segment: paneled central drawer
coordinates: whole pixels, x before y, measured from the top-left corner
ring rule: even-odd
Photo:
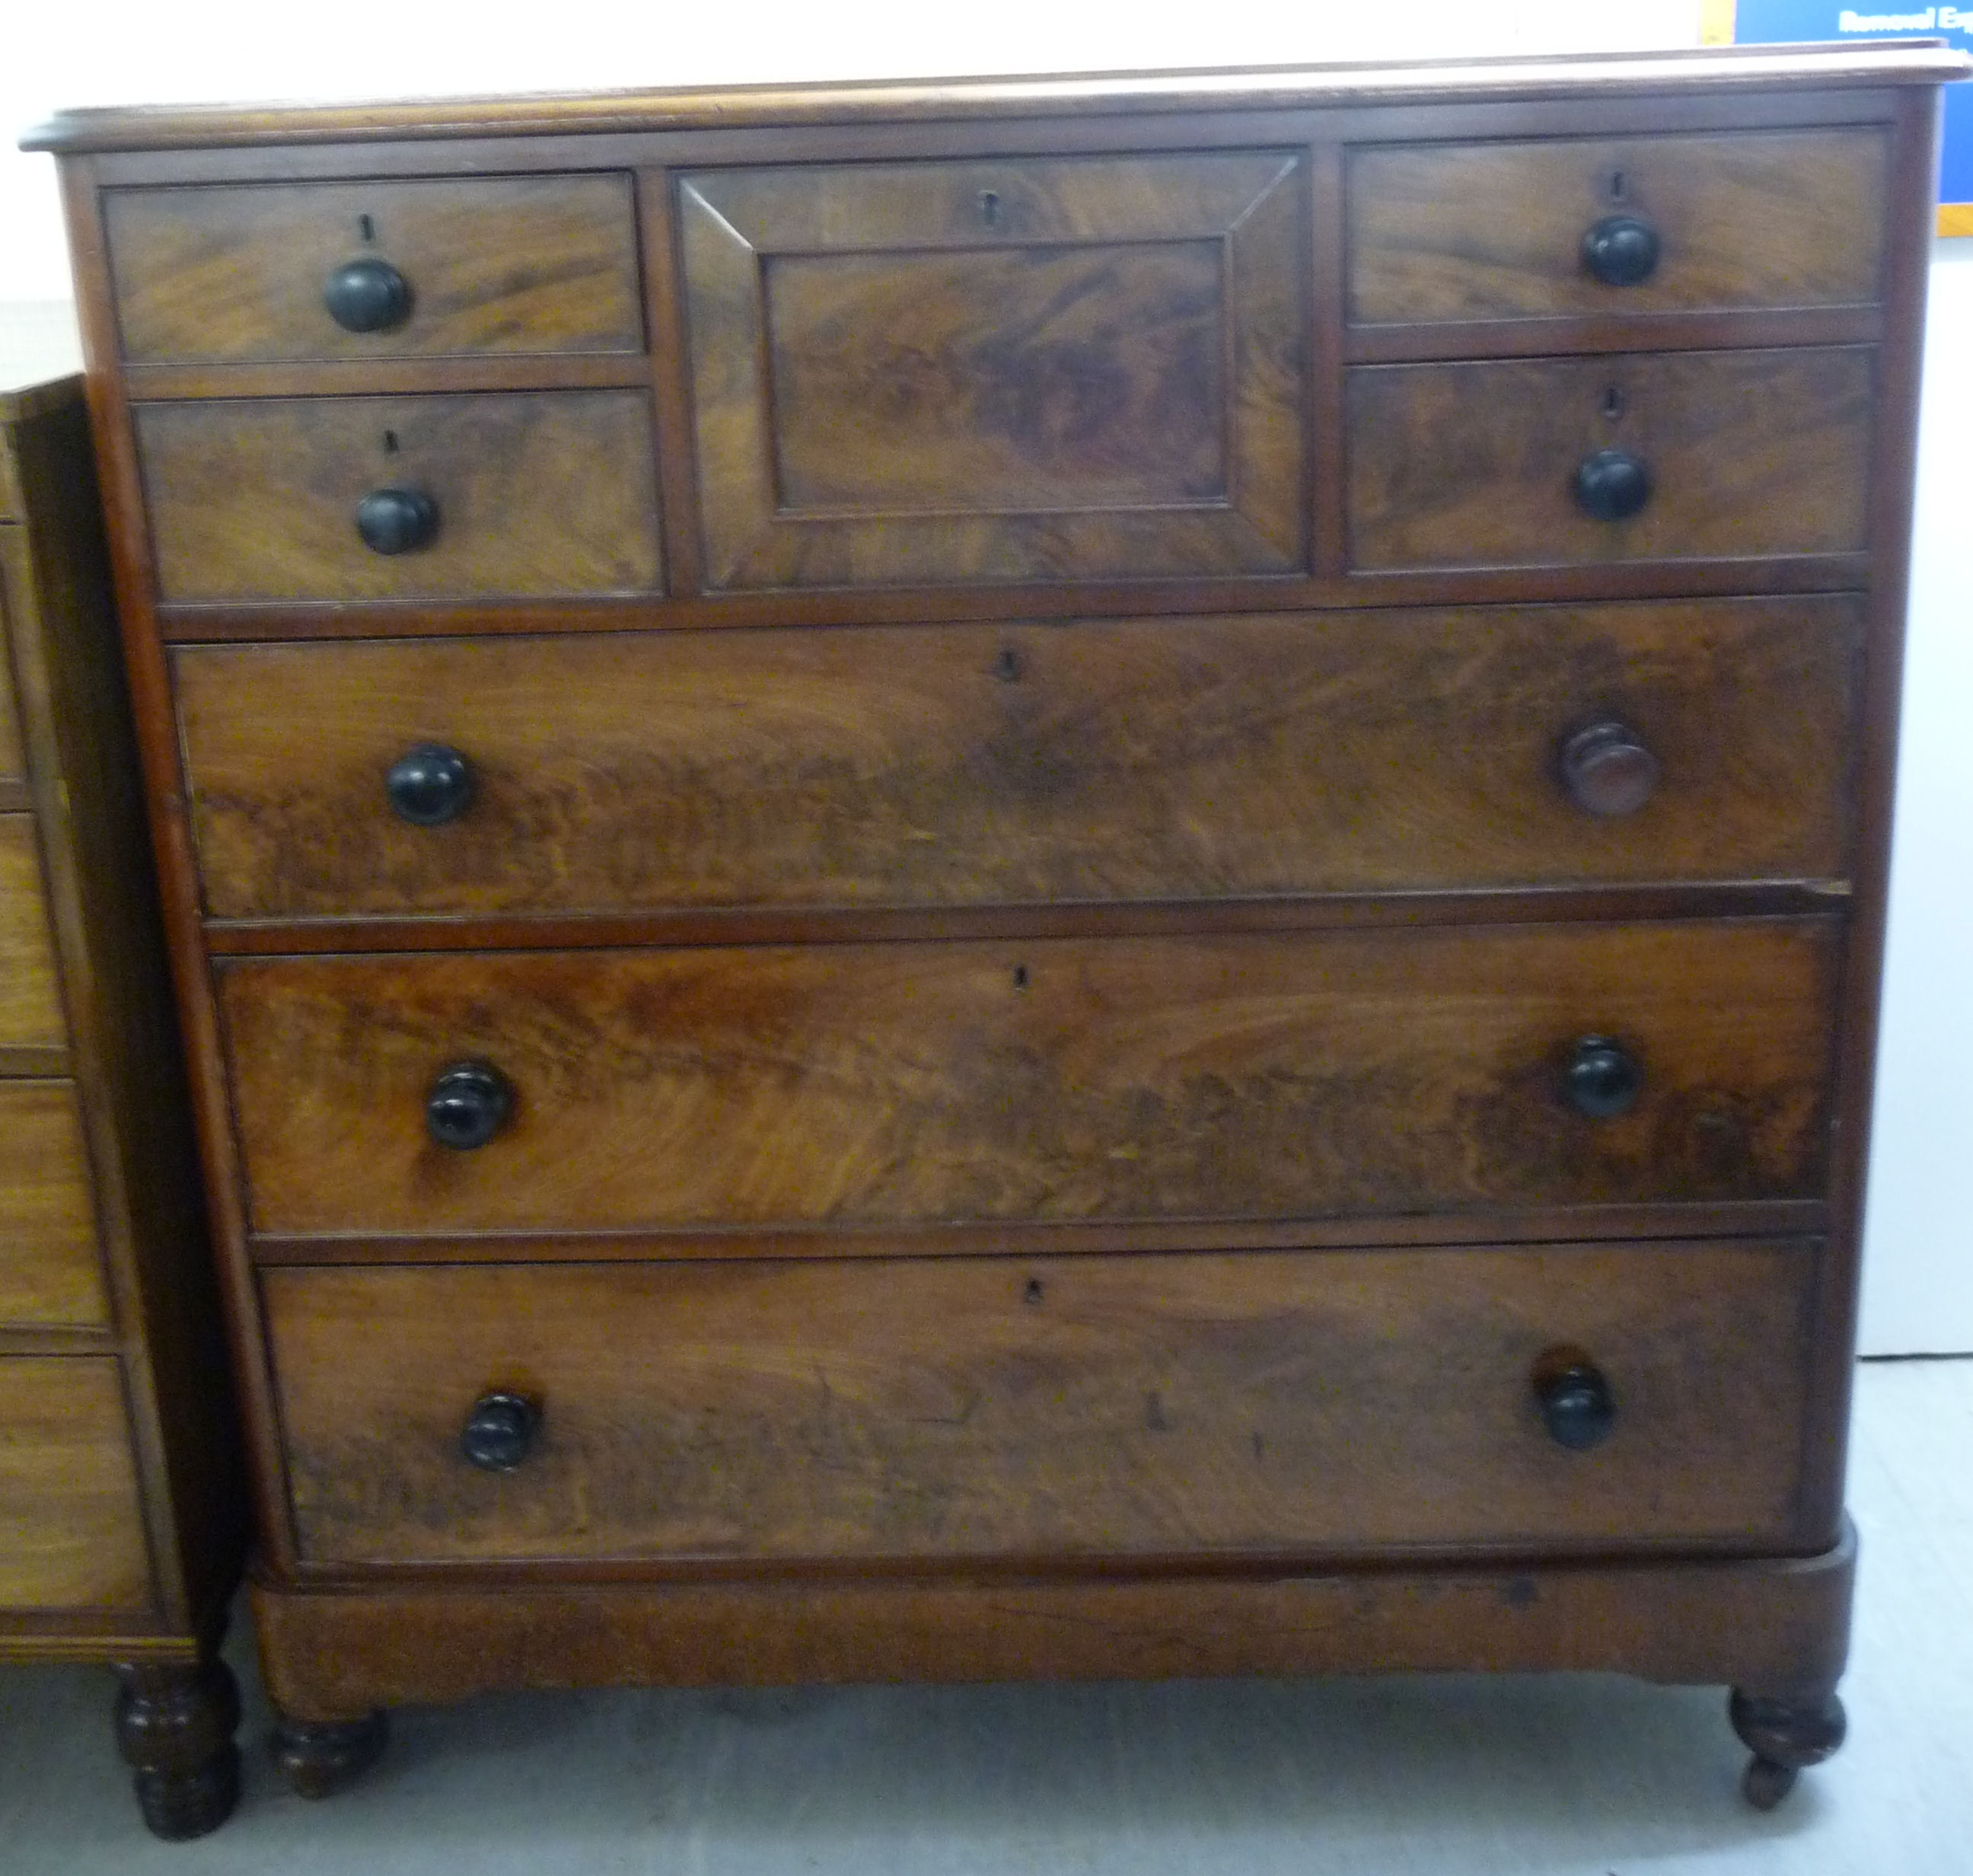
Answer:
[[[1499,1547],[1785,1540],[1801,1462],[1817,1248],[1757,1242],[1667,1247],[653,1265],[270,1270],[262,1275],[299,1552],[309,1561],[352,1564],[535,1559],[884,1559],[1320,1553],[1460,1543]],[[1552,1391],[1566,1375],[1581,1393],[1560,1416]],[[461,1452],[470,1418],[479,1463]]]
[[[676,186],[708,582],[721,588],[1290,571],[1306,561],[1302,430],[1309,393],[1303,161],[1297,152],[1249,152],[711,170],[683,175]]]
[[[274,1234],[1278,1218],[1583,1203],[1819,1197],[1838,925],[1809,921],[1422,929],[1186,938],[357,956],[231,961],[216,972],[254,1229]]]
[[[1845,873],[1860,602],[1849,598],[1234,617],[1098,624],[748,630],[182,649],[173,661],[205,909],[220,919],[659,910],[672,906],[943,905],[1582,884],[1591,882],[1824,878]],[[428,801],[405,794],[408,776],[438,783],[431,748],[451,751],[454,791]]]

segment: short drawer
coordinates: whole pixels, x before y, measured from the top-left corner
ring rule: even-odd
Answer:
[[[152,1579],[119,1365],[111,1357],[0,1357],[0,1610],[129,1609],[149,1601]]]
[[[0,814],[0,1047],[61,1048],[67,1043],[65,1023],[34,824],[28,814]]]
[[[1306,565],[1302,433],[1308,398],[1304,259],[1307,214],[1301,152],[1264,150],[1057,159],[1028,157],[699,171],[679,177],[678,214],[708,584],[735,588],[1277,573]]]
[[[623,174],[109,190],[103,202],[124,355],[134,363],[358,359],[479,353],[627,352],[643,349],[643,323],[630,181]]]
[[[1874,302],[1880,295],[1888,148],[1881,129],[1827,129],[1694,136],[1652,136],[1358,149],[1347,159],[1348,317],[1359,325],[1810,307]]]
[[[221,918],[1130,900],[1675,879],[1832,877],[1846,872],[1859,601],[1811,597],[1785,600],[1236,617],[1108,624],[702,632],[187,648],[175,654],[175,686],[206,909]],[[453,788],[430,801],[409,787],[437,760]],[[1621,770],[1629,792],[1596,791]]]
[[[652,421],[646,395],[616,391],[163,403],[139,407],[135,417],[162,598],[169,602],[496,598],[644,592],[659,584],[660,565]]]
[[[504,1560],[885,1559],[1334,1553],[1454,1544],[1510,1548],[1775,1543],[1788,1537],[1801,1457],[1816,1254],[1812,1244],[1746,1242],[1628,1248],[721,1265],[271,1270],[263,1277],[300,1553],[314,1563],[495,1562]],[[468,1420],[482,1463],[464,1457]]]
[[[80,1115],[73,1084],[64,1080],[0,1081],[0,1325],[106,1327],[110,1321]]]
[[[1228,937],[291,958],[222,963],[218,980],[254,1229],[263,1234],[930,1226],[943,1223],[1244,1219],[1821,1196],[1838,924],[1808,921],[1448,928]]]
[[[1702,557],[1754,557],[1859,552],[1864,546],[1876,357],[1870,347],[1831,347],[1356,368],[1348,374],[1347,518],[1350,563],[1358,569],[1562,564]]]

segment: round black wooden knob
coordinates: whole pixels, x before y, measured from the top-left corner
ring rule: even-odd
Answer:
[[[1598,1119],[1612,1118],[1625,1112],[1634,1104],[1642,1086],[1642,1069],[1634,1057],[1615,1041],[1593,1036],[1581,1038],[1574,1046],[1567,1074],[1567,1092],[1571,1104],[1585,1117]]]
[[[371,333],[389,330],[403,323],[411,312],[412,296],[409,283],[396,268],[382,260],[368,258],[350,262],[332,271],[324,286],[324,302],[333,320],[345,329],[355,333]]]
[[[1628,726],[1614,719],[1598,722],[1571,735],[1562,745],[1559,762],[1564,784],[1576,805],[1590,814],[1618,817],[1636,812],[1652,797],[1661,776],[1657,758]]]
[[[428,1134],[435,1144],[459,1151],[483,1147],[498,1132],[512,1112],[512,1093],[510,1085],[496,1069],[480,1062],[462,1062],[446,1069],[434,1082],[426,1098],[425,1109]]]
[[[1611,215],[1598,221],[1585,232],[1582,244],[1582,259],[1587,270],[1600,281],[1615,287],[1641,284],[1654,272],[1661,254],[1658,232],[1648,223],[1632,215]]]
[[[391,808],[404,820],[420,827],[434,827],[454,820],[471,804],[475,794],[475,775],[467,758],[457,750],[442,745],[420,744],[408,749],[385,772],[384,789]]]
[[[1537,1375],[1536,1393],[1543,1423],[1550,1436],[1559,1444],[1572,1451],[1591,1449],[1607,1439],[1615,1428],[1617,1406],[1606,1378],[1594,1365],[1585,1360]]]
[[[1642,460],[1624,450],[1606,449],[1596,451],[1579,464],[1573,480],[1574,493],[1579,506],[1592,516],[1611,522],[1630,518],[1642,510],[1652,490],[1649,474]]]
[[[355,527],[365,545],[379,555],[394,555],[417,550],[428,545],[435,537],[440,524],[437,501],[423,490],[392,486],[370,493],[358,503],[355,512]]]
[[[475,1403],[461,1431],[460,1449],[464,1458],[476,1468],[489,1472],[507,1472],[515,1468],[527,1458],[537,1439],[543,1418],[538,1405],[522,1396],[497,1391],[484,1395]]]

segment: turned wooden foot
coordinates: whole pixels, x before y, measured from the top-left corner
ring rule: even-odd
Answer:
[[[240,1756],[232,1736],[240,1716],[237,1689],[231,1671],[221,1661],[208,1658],[192,1665],[117,1664],[120,1685],[114,1714],[120,1753],[133,1770],[133,1786],[144,1822],[160,1838],[178,1841],[201,1836],[223,1823],[235,1808],[239,1789]]]
[[[382,1753],[387,1738],[386,1716],[379,1711],[358,1720],[346,1722],[312,1722],[278,1715],[271,1742],[275,1766],[291,1789],[301,1797],[313,1799],[326,1799],[346,1788],[375,1763]]]
[[[1743,1796],[1755,1809],[1773,1809],[1792,1789],[1801,1770],[1827,1760],[1842,1745],[1847,1727],[1844,1708],[1832,1687],[1772,1695],[1737,1688],[1731,1694],[1728,1713],[1735,1732],[1754,1754],[1742,1779]]]

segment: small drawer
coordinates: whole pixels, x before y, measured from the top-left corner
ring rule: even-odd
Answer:
[[[1816,1198],[1822,1191],[1837,921],[1432,928],[1222,937],[326,956],[222,962],[218,981],[254,1229],[272,1235],[656,1229],[748,1230],[1115,1221],[1263,1220],[1582,1204]]]
[[[644,344],[630,179],[622,174],[112,190],[104,195],[104,215],[124,352],[133,363],[422,358],[447,354],[638,352]]]
[[[595,595],[654,591],[661,577],[652,422],[647,395],[627,391],[161,403],[139,408],[135,418],[162,598],[168,602],[435,600]]]
[[[0,1357],[0,1610],[129,1610],[149,1603],[152,1586],[119,1364],[111,1357]]]
[[[227,919],[1132,900],[1644,881],[1839,877],[1847,871],[1859,601],[1811,597],[1616,606],[1289,614],[1102,624],[692,632],[184,648],[174,655],[175,688],[207,912]]]
[[[67,1043],[65,1022],[34,824],[28,814],[0,814],[0,1047],[61,1048]]]
[[[1348,375],[1347,516],[1350,564],[1357,569],[1509,566],[1855,552],[1864,547],[1876,355],[1870,347],[1833,347],[1355,368]]]
[[[74,1086],[65,1080],[0,1081],[0,1325],[106,1327],[110,1321],[80,1116]]]
[[[692,172],[679,178],[678,215],[708,584],[740,588],[1283,573],[1307,564],[1302,441],[1307,399],[1303,156],[1293,150],[761,168]]]
[[[1337,1554],[1457,1544],[1510,1550],[1786,1540],[1801,1461],[1817,1251],[1811,1243],[1741,1242],[1676,1246],[656,1265],[270,1270],[263,1276],[299,1547],[309,1562],[348,1564],[562,1560],[870,1560]]]
[[[1885,133],[1875,128],[1360,148],[1348,159],[1348,317],[1358,326],[1821,306],[1874,302],[1880,296],[1888,155]]]

